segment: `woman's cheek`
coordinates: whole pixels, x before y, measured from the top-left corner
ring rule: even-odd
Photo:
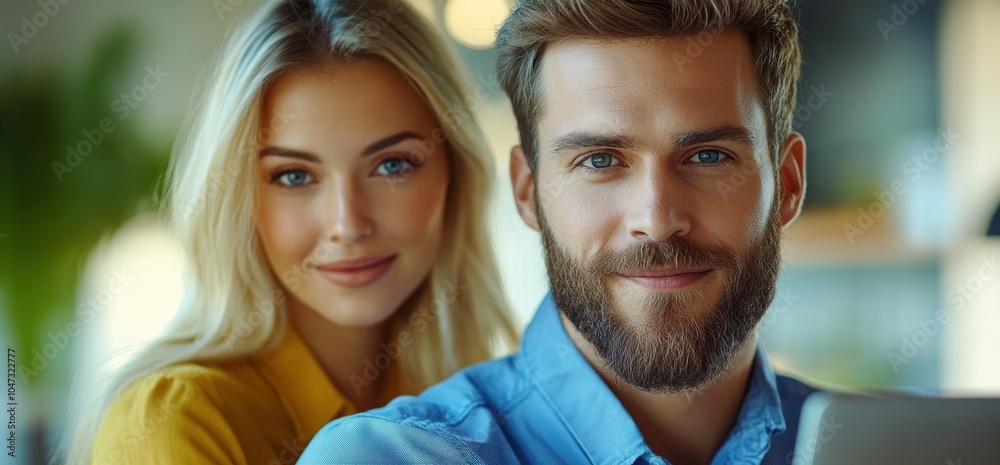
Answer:
[[[261,228],[264,245],[268,250],[268,254],[272,259],[272,265],[277,268],[287,268],[295,265],[305,257],[320,238],[310,231],[310,226],[313,221],[313,214],[299,202],[289,202],[272,196],[262,200]],[[275,269],[279,274],[283,270]]]
[[[416,187],[413,191],[394,196],[383,201],[379,205],[392,205],[391,212],[387,209],[386,214],[382,216],[382,223],[391,231],[391,235],[404,240],[407,246],[426,246],[425,242],[438,240],[443,221],[446,201],[446,181],[435,183],[427,183]]]

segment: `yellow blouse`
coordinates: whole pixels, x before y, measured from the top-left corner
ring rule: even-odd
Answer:
[[[294,463],[313,435],[328,421],[357,412],[355,406],[337,390],[296,331],[289,326],[284,340],[277,350],[261,358],[216,364],[187,363],[165,368],[132,384],[112,402],[96,434],[91,460],[93,465],[144,464],[254,464],[281,465]],[[407,392],[399,371],[389,369],[390,385],[394,387],[385,401]]]

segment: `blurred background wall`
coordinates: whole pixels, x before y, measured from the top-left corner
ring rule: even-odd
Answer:
[[[801,23],[805,60],[794,127],[807,138],[808,195],[802,217],[785,232],[785,267],[776,299],[759,330],[776,365],[820,384],[1000,394],[1000,238],[986,234],[1000,204],[1000,152],[990,138],[1000,124],[999,2],[995,0],[799,0],[792,5]],[[76,376],[93,376],[97,362],[112,367],[124,360],[122,351],[156,335],[179,303],[182,258],[177,246],[155,221],[157,184],[192,95],[226,32],[260,4],[260,0],[93,0],[15,0],[0,5],[0,30],[7,40],[0,57],[0,340],[16,360],[17,458],[4,457],[5,463],[42,464],[51,437],[62,433],[68,411],[88,398],[86,392],[70,389]],[[508,153],[518,139],[512,115],[493,75],[492,31],[510,8],[510,0],[412,0],[415,5],[445,31],[472,72],[476,110],[493,145],[499,179],[492,227],[507,290],[524,325],[548,288],[538,236],[516,216],[507,176]]]

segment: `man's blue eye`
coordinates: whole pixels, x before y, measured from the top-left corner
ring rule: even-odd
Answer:
[[[706,150],[701,150],[689,159],[690,160],[696,163],[707,164],[715,164],[729,157],[720,151],[711,149]]]
[[[608,168],[614,165],[616,161],[615,157],[613,155],[606,153],[598,153],[589,156],[585,159],[583,164],[591,168],[600,169]]]

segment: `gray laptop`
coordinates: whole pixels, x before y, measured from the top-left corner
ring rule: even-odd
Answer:
[[[855,394],[818,393],[810,396],[803,407],[792,465],[1000,465],[1000,398],[952,398],[893,395],[872,396]]]

